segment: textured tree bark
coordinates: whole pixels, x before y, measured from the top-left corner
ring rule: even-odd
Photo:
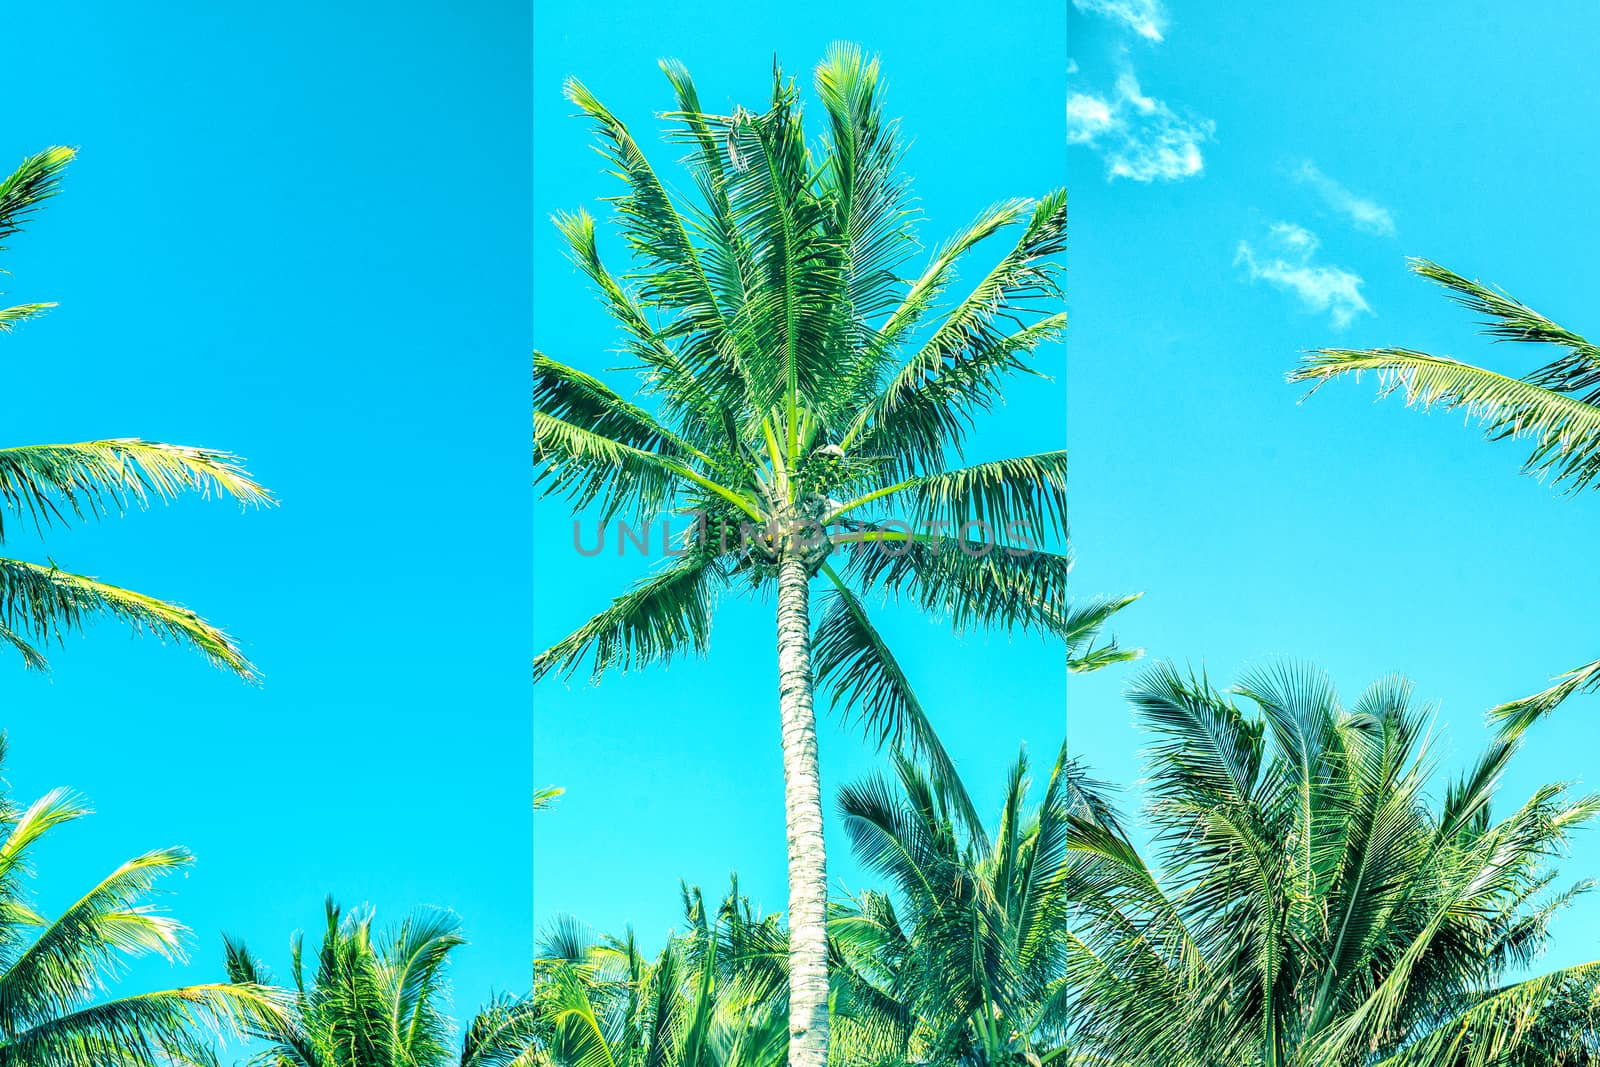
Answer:
[[[813,683],[810,652],[809,577],[804,562],[786,555],[779,564],[777,614],[779,685],[788,852],[790,1024],[788,1067],[826,1067],[828,1042],[828,982],[826,928],[827,886],[822,822],[823,818],[813,699]]]

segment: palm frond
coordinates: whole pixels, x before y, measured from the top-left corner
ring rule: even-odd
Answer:
[[[833,710],[854,709],[866,731],[883,747],[903,748],[923,760],[940,786],[947,791],[957,812],[970,828],[981,828],[981,821],[949,755],[889,646],[871,622],[862,603],[832,567],[823,568],[833,587],[812,641],[812,663],[817,683],[831,692]]]
[[[229,496],[246,504],[272,504],[272,496],[246,473],[236,456],[214,450],[147,442],[132,437],[61,445],[35,445],[0,449],[0,497],[12,510],[30,516],[38,529],[65,518],[58,501],[78,520],[149,503],[150,498],[170,499],[185,491]],[[5,531],[0,517],[0,539]]]
[[[228,634],[205,622],[191,610],[135,592],[50,567],[0,557],[0,624],[15,632],[19,631],[42,637],[56,637],[66,632],[82,630],[94,616],[108,616],[131,626],[136,632],[149,631],[199,650],[216,665],[227,668],[247,680],[255,680],[255,670]]]
[[[1000,539],[1024,548],[1042,548],[1067,537],[1067,451],[1059,450],[986,462],[927,475],[914,480],[903,494],[911,503],[910,519],[915,529],[932,528],[937,522],[959,539],[969,539],[968,524],[981,530],[978,542],[993,543]]]
[[[552,671],[570,673],[584,657],[592,654],[592,677],[597,677],[612,666],[625,670],[668,660],[675,654],[686,652],[703,654],[708,643],[713,595],[724,579],[719,561],[703,553],[694,551],[637,583],[633,589],[614,599],[610,606],[536,658],[534,668],[535,681]]]
[[[1591,692],[1600,687],[1600,661],[1595,661],[1568,672],[1555,679],[1555,684],[1537,693],[1498,705],[1488,712],[1489,721],[1496,724],[1501,737],[1511,739],[1519,737],[1536,722],[1549,714],[1577,692]]]
[[[1484,424],[1492,440],[1532,438],[1535,447],[1524,464],[1524,473],[1549,476],[1572,492],[1587,488],[1600,474],[1600,408],[1542,386],[1451,359],[1406,349],[1388,348],[1371,350],[1319,349],[1308,355],[1290,376],[1290,381],[1312,381],[1319,385],[1334,377],[1372,371],[1379,376],[1381,395],[1401,390],[1408,405],[1424,408],[1460,409]]]
[[[28,157],[0,183],[0,242],[6,241],[20,231],[27,220],[46,200],[58,192],[65,168],[75,155],[75,149],[55,146]],[[7,246],[0,243],[0,252]]]
[[[12,958],[0,972],[0,1031],[17,1032],[78,1008],[125,957],[155,953],[170,959],[182,959],[181,936],[185,929],[170,918],[153,912],[141,903],[160,878],[189,866],[191,858],[185,849],[170,848],[147,853],[125,863],[47,925],[32,943]]]

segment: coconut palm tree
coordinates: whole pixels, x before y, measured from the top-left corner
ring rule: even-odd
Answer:
[[[893,1028],[893,1058],[847,1062],[979,1067],[1056,1061],[1064,1052],[1069,1023],[1066,962],[1069,928],[1067,827],[1069,814],[1090,801],[1080,770],[1066,760],[1064,747],[1057,757],[1041,799],[1030,810],[1028,764],[1025,751],[1011,768],[995,835],[968,827],[954,815],[947,794],[906,758],[895,760],[896,781],[878,776],[840,790],[840,807],[852,845],[866,867],[889,881],[889,892],[869,891],[837,904],[830,928],[839,959],[837,984],[878,1031]]]
[[[1281,666],[1250,676],[1229,696],[1164,664],[1141,676],[1129,690],[1133,707],[1155,739],[1147,755],[1148,822],[1156,862],[1148,864],[1123,831],[1089,812],[1070,817],[1068,891],[1077,906],[1068,947],[1072,1035],[1085,1062],[1172,1067],[1325,1067],[1472,1067],[1595,1062],[1600,961],[1529,975],[1553,921],[1588,884],[1561,887],[1551,860],[1600,809],[1600,796],[1571,796],[1562,784],[1541,785],[1524,803],[1494,815],[1502,776],[1520,747],[1519,739],[1498,738],[1436,800],[1429,797],[1436,759],[1426,735],[1432,710],[1415,704],[1408,682],[1393,678],[1372,686],[1347,710],[1326,678],[1314,671]]]
[[[266,1067],[531,1067],[535,1017],[529,999],[496,998],[476,1015],[456,1045],[448,1012],[447,962],[451,951],[466,943],[455,915],[441,911],[420,911],[385,934],[375,934],[370,909],[345,912],[330,899],[325,906],[325,929],[309,984],[305,972],[302,937],[297,933],[291,941],[291,988],[282,994],[288,1010],[247,1027],[250,1036],[270,1046],[251,1061]],[[224,939],[228,972],[233,981],[270,988],[275,981],[265,965],[240,941]]]
[[[739,892],[736,879],[727,897],[713,913],[697,887],[683,889],[687,933],[669,936],[667,946],[653,959],[647,958],[631,933],[597,940],[573,920],[559,920],[548,934],[536,970],[534,1000],[540,1034],[534,1067],[777,1067],[787,1064],[787,1023],[786,936],[777,916],[759,914]]]
[[[1526,306],[1502,290],[1466,278],[1427,260],[1413,259],[1410,269],[1442,286],[1449,297],[1480,317],[1484,333],[1496,340],[1545,345],[1562,350],[1547,363],[1526,375],[1514,377],[1447,357],[1401,348],[1362,350],[1330,348],[1310,352],[1289,376],[1291,382],[1311,382],[1314,389],[1334,377],[1376,372],[1383,395],[1400,390],[1409,406],[1463,410],[1482,423],[1489,440],[1527,440],[1533,444],[1523,469],[1526,474],[1546,478],[1574,494],[1600,485],[1600,347]],[[1599,659],[1559,676],[1547,690],[1492,708],[1490,715],[1509,733],[1519,733],[1577,692],[1600,689]]]
[[[212,983],[106,997],[129,958],[156,954],[173,961],[184,959],[185,928],[147,902],[161,878],[186,869],[192,858],[180,847],[154,850],[125,862],[52,918],[37,910],[27,884],[39,844],[52,832],[90,813],[83,798],[58,788],[22,809],[0,791],[0,1067],[153,1067],[186,1057],[211,1030],[258,1024],[276,1017],[279,1007],[271,991],[251,984]],[[0,733],[0,766],[4,761],[6,741]]]
[[[270,494],[248,476],[234,456],[214,450],[142,441],[134,437],[74,443],[0,448],[0,544],[5,540],[4,510],[30,521],[39,532],[56,524],[92,519],[188,491],[230,496],[247,504],[270,503]],[[47,564],[0,557],[0,641],[18,652],[27,668],[44,669],[47,662],[37,646],[104,615],[196,648],[218,665],[251,679],[252,667],[231,638],[189,609]],[[7,242],[58,188],[62,173],[74,152],[55,146],[28,158],[0,184],[0,242]],[[54,306],[49,303],[28,303],[0,309],[0,334]]]
[[[1085,619],[1066,602],[1066,454],[1060,451],[961,465],[973,419],[995,406],[1009,377],[1032,370],[1032,353],[1062,334],[1060,263],[1066,232],[1066,194],[1000,202],[950,237],[910,281],[901,272],[917,247],[896,122],[885,117],[877,62],[839,45],[815,72],[827,133],[808,145],[796,86],[775,71],[770,106],[709,114],[680,64],[662,64],[678,98],[672,129],[698,196],[692,201],[673,196],[625,126],[583,84],[569,80],[566,94],[590,119],[626,190],[613,203],[637,270],[619,279],[602,264],[588,213],[557,216],[575,260],[619,325],[640,377],[633,400],[594,377],[537,352],[534,356],[537,483],[609,518],[694,513],[682,554],[665,563],[536,660],[535,675],[634,668],[705,650],[715,601],[727,593],[775,594],[779,703],[788,834],[792,1067],[821,1067],[827,1057],[826,874],[812,693],[820,684],[876,738],[916,752],[951,786],[963,817],[978,821],[916,695],[867,608],[870,596],[900,597],[956,626],[1018,628],[1064,639],[1082,635]],[[964,299],[937,310],[964,253],[1011,227],[1021,233]],[[1114,609],[1095,604],[1100,623]]]

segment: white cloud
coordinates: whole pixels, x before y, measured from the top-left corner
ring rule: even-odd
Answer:
[[[1181,117],[1162,101],[1144,94],[1133,72],[1125,69],[1116,79],[1114,93],[1104,96],[1087,93],[1069,93],[1067,108],[1068,143],[1093,148],[1105,158],[1109,178],[1121,177],[1141,182],[1180,180],[1200,174],[1205,164],[1200,146],[1214,134],[1214,122]]]
[[[1120,22],[1140,36],[1153,42],[1162,42],[1166,21],[1166,14],[1158,0],[1073,0],[1074,6],[1080,11],[1105,17]]]
[[[1067,98],[1068,143],[1092,145],[1095,139],[1113,128],[1116,122],[1109,101],[1090,94],[1072,93]]]
[[[1307,310],[1328,314],[1333,327],[1346,327],[1358,314],[1371,314],[1371,308],[1359,292],[1364,280],[1353,272],[1337,267],[1312,262],[1321,244],[1315,234],[1297,225],[1279,222],[1270,227],[1267,239],[1259,250],[1248,241],[1241,239],[1236,250],[1235,264],[1245,266],[1252,281],[1262,281],[1296,296]]]
[[[1382,236],[1391,236],[1396,232],[1392,213],[1374,201],[1355,194],[1340,183],[1325,174],[1313,162],[1305,161],[1294,173],[1295,179],[1312,187],[1331,208],[1343,215],[1360,230]]]

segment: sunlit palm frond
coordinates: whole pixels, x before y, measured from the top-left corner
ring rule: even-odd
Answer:
[[[1573,695],[1580,692],[1591,692],[1600,687],[1600,661],[1595,661],[1561,675],[1552,686],[1532,695],[1498,705],[1488,712],[1490,721],[1496,723],[1502,737],[1517,738],[1535,723],[1553,711]]]
[[[668,660],[674,655],[689,652],[703,654],[707,645],[714,594],[725,579],[716,558],[693,552],[644,579],[577,630],[535,659],[535,680],[551,672],[571,672],[585,656],[592,656],[592,674],[597,676],[610,667],[630,669]]]
[[[739,361],[741,353],[730,312],[719,302],[688,229],[666,189],[626,126],[577,79],[569,79],[565,87],[568,98],[593,120],[596,134],[628,187],[628,194],[613,201],[632,254],[653,268],[644,275],[639,300],[644,306],[668,310],[692,325],[677,353],[688,373],[709,383],[712,395],[726,400],[747,394],[749,383]]]
[[[1324,381],[1333,377],[1373,370],[1378,376],[1383,394],[1401,390],[1408,404],[1423,408],[1462,409],[1485,424],[1488,434],[1495,439],[1533,438],[1535,447],[1524,466],[1525,473],[1552,476],[1556,484],[1565,483],[1571,492],[1587,488],[1600,474],[1600,407],[1518,378],[1514,378],[1445,357],[1404,349],[1369,350],[1323,349],[1310,354],[1290,379]]]
[[[172,918],[151,911],[143,904],[160,878],[188,866],[192,859],[184,849],[154,851],[126,862],[45,926],[29,945],[10,959],[0,975],[0,1028],[15,1033],[36,1023],[72,1011],[90,997],[124,957],[155,953],[174,960],[183,957],[180,939],[185,930]]]
[[[37,316],[57,305],[53,302],[39,303],[17,305],[0,309],[0,333],[10,332],[17,324]]]
[[[1063,628],[1067,645],[1068,668],[1071,673],[1087,673],[1120,663],[1130,662],[1143,656],[1143,649],[1121,647],[1114,637],[1102,638],[1102,633],[1114,615],[1138,600],[1142,593],[1118,597],[1094,597],[1075,601],[1068,606]]]
[[[49,198],[58,192],[65,168],[75,155],[75,149],[56,146],[25,158],[11,174],[0,181],[0,252],[6,248],[3,242],[20,231],[32,214]]]
[[[161,600],[54,568],[0,557],[0,625],[11,631],[47,638],[84,628],[94,616],[107,616],[127,624],[137,632],[146,630],[199,650],[218,666],[224,667],[251,681],[255,670],[229,635],[205,622],[193,611]]]
[[[12,510],[29,516],[39,528],[67,517],[60,504],[76,518],[99,517],[105,512],[125,510],[129,505],[143,506],[152,497],[170,499],[185,491],[229,496],[248,504],[271,504],[272,496],[246,473],[235,456],[213,450],[147,442],[131,438],[58,445],[35,445],[0,449],[0,497]]]

